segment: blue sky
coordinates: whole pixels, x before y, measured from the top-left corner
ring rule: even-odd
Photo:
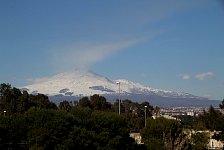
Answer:
[[[224,2],[220,0],[188,0],[184,1],[176,0],[142,0],[138,1],[134,0],[115,0],[111,1],[93,0],[89,1],[85,0],[40,0],[36,1],[32,0],[1,0],[0,6],[0,83],[7,82],[17,87],[21,87],[31,83],[34,79],[53,75],[57,73],[78,68],[86,68],[113,79],[118,79],[122,78],[138,82],[150,87],[186,92],[200,96],[204,96],[209,98],[223,100],[224,94]]]

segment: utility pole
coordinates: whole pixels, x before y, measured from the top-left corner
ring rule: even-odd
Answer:
[[[147,113],[147,106],[145,104],[144,108],[145,106],[145,127],[146,129],[146,125]]]
[[[119,116],[120,114],[120,82],[117,82],[115,83],[119,85],[119,99],[118,97],[119,105]]]

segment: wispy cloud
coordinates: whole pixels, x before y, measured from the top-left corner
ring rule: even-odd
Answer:
[[[216,75],[212,72],[207,72],[203,73],[197,74],[195,76],[196,79],[201,80],[206,80],[206,79],[214,77]]]
[[[140,39],[136,40],[126,40],[114,42],[108,42],[97,44],[79,44],[75,46],[69,46],[62,48],[59,50],[55,50],[53,56],[54,54],[54,58],[53,60],[54,66],[62,70],[74,68],[87,68],[91,65],[98,62],[103,60],[115,53],[124,50],[124,49],[132,46],[144,41],[143,39]]]
[[[148,40],[169,30],[163,27],[154,28],[150,28],[150,25],[153,25],[171,16],[176,13],[179,13],[183,11],[188,11],[192,7],[189,3],[176,0],[174,0],[173,3],[167,2],[153,2],[148,1],[137,3],[133,5],[126,7],[126,3],[122,4],[127,8],[117,7],[118,11],[108,10],[109,12],[111,11],[114,13],[109,13],[107,17],[103,19],[101,24],[93,19],[91,18],[97,18],[100,16],[95,17],[87,18],[87,22],[92,25],[89,28],[85,21],[79,28],[79,32],[75,32],[77,30],[71,30],[71,34],[74,32],[74,39],[82,41],[83,43],[68,44],[68,46],[59,46],[62,48],[53,49],[51,52],[50,57],[53,56],[52,64],[54,65],[56,69],[63,70],[67,70],[73,68],[84,68],[88,67],[93,64],[103,60],[116,53],[134,45],[138,44],[142,42],[142,38],[146,38]],[[123,38],[127,38],[127,37],[131,39],[127,40],[120,40]],[[83,35],[77,38],[75,35]],[[99,43],[93,43],[93,41],[97,41]],[[63,41],[61,45],[64,45]],[[187,79],[186,75],[184,78]],[[60,44],[60,42],[56,44]],[[104,42],[109,41],[111,42]]]
[[[184,80],[188,80],[192,77],[188,74],[180,74],[179,76]]]

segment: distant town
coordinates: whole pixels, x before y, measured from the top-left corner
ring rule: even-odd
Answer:
[[[167,115],[175,117],[179,118],[177,117],[182,116],[193,116],[191,117],[195,116],[196,117],[200,115],[201,114],[203,114],[203,112],[207,112],[209,109],[209,107],[161,107],[160,110],[160,114],[163,115]],[[214,109],[223,113],[224,115],[224,110],[219,108],[220,107],[214,107]]]

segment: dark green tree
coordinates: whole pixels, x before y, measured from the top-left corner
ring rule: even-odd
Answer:
[[[19,113],[23,113],[27,111],[30,107],[29,95],[27,91],[23,91],[23,93],[20,97],[19,95],[17,106],[17,112]]]
[[[29,98],[30,103],[30,107],[36,107],[41,108],[52,109],[56,109],[57,107],[55,104],[49,101],[48,96],[47,96],[43,94],[38,94],[36,95],[30,95]]]
[[[223,99],[221,104],[219,104],[219,107],[222,109],[224,109],[224,99]]]
[[[25,113],[26,117],[26,118],[28,130],[27,136],[27,140],[29,148],[30,149],[36,149],[34,148],[42,149],[55,149],[60,145],[66,140],[68,139],[68,136],[72,129],[73,125],[73,116],[68,113],[64,111],[48,109],[42,109],[34,108]]]
[[[198,124],[203,127],[203,126],[208,129],[212,131],[214,130],[218,131],[222,131],[224,130],[223,128],[224,124],[223,119],[224,121],[224,115],[219,111],[214,109],[214,107],[210,106],[209,110],[206,112],[205,110],[203,114],[199,115],[198,119],[197,117]]]
[[[171,150],[175,149],[176,150],[187,149],[189,145],[187,138],[188,137],[184,134],[183,129],[181,122],[180,122],[176,120],[171,120],[160,117],[161,118],[153,119],[148,119],[146,128],[144,128],[141,132],[142,137],[143,141],[146,145],[148,149],[164,149]]]
[[[22,94],[20,90],[16,88],[12,88],[10,84],[6,84],[4,83],[0,85],[0,110],[5,111],[6,111],[8,115],[9,113],[9,115],[17,112],[17,106],[19,102],[19,98]]]
[[[68,101],[62,101],[64,102],[60,102],[59,107],[60,110],[63,110],[69,112],[70,111],[72,107]]]
[[[91,113],[88,109],[89,108],[82,109],[78,108],[73,112],[75,121],[74,127],[72,132],[69,134],[70,140],[66,140],[64,144],[65,147],[65,145],[70,148],[80,149],[94,149],[92,150],[101,149],[109,150],[116,149],[137,149],[138,146],[135,143],[133,139],[129,137],[129,129],[127,125],[127,121],[125,117],[121,116],[116,113],[107,112],[99,111],[95,111]]]
[[[27,135],[26,137],[27,131],[26,120],[24,116],[20,114],[16,115],[14,115],[8,116],[10,115],[4,116],[0,116],[0,149],[13,149],[24,150],[28,149],[26,141],[27,137]]]
[[[91,103],[88,97],[84,97],[80,99],[78,105],[81,107],[87,107],[91,108],[91,106],[92,108]]]
[[[195,150],[203,150],[207,149],[208,139],[209,141],[209,135],[206,133],[198,133],[200,132],[193,134],[192,137],[192,149]]]
[[[111,104],[107,102],[105,97],[97,95],[98,94],[94,94],[94,95],[90,97],[90,99],[93,110],[99,110],[103,111],[107,110],[111,110]]]

